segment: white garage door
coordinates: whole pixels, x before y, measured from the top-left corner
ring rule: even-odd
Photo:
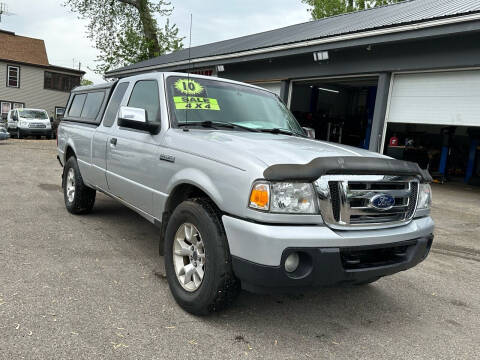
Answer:
[[[480,69],[467,71],[435,72],[431,73],[399,74],[394,75],[389,110],[387,117],[387,122],[449,125],[480,126]]]
[[[253,85],[255,85],[266,89],[273,92],[279,96],[280,96],[280,91],[281,83],[279,82],[270,82],[268,83],[257,83]]]

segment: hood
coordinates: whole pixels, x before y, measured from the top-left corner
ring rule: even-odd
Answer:
[[[178,144],[182,142],[182,148],[187,151],[196,155],[219,160],[243,169],[253,162],[264,167],[279,164],[305,164],[318,157],[348,156],[375,157],[385,157],[385,156],[362,149],[349,146],[310,139],[279,134],[259,133],[238,131],[206,130],[191,129],[187,132],[173,128],[170,139],[172,147],[179,148]]]
[[[23,121],[27,121],[44,122],[48,122],[46,121],[50,122],[51,121],[47,118],[48,119],[40,118],[29,118],[19,117],[19,120]]]

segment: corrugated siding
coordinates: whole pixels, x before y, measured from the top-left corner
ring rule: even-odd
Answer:
[[[213,43],[191,48],[191,58],[198,58],[221,55],[298,42],[388,27],[421,22],[431,20],[480,12],[480,0],[412,0],[390,5],[341,15],[294,25],[278,29]],[[189,54],[188,49],[185,49],[125,67],[114,71],[119,71],[157,65],[186,60]]]
[[[25,106],[31,108],[39,108],[47,110],[50,116],[54,116],[55,112],[55,107],[65,107],[69,96],[68,92],[44,89],[44,73],[47,69],[32,66],[11,64],[20,67],[20,88],[6,87],[7,65],[5,62],[0,62],[0,101],[7,101],[25,103]]]

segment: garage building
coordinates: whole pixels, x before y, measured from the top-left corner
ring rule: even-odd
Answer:
[[[111,71],[105,75],[111,79],[152,71],[181,71],[222,77],[256,84],[277,93],[285,102],[303,126],[315,128],[317,139],[326,140],[368,149],[402,159],[412,160],[427,168],[441,181],[445,179],[478,183],[480,178],[480,2],[476,0],[414,0],[304,23],[274,30],[191,48],[190,52],[186,49]]]

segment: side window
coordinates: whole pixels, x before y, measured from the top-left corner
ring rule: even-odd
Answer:
[[[111,127],[115,121],[121,102],[127,89],[129,84],[128,82],[124,82],[119,84],[114,91],[112,95],[105,113],[103,123],[104,127]]]
[[[73,100],[69,110],[69,116],[76,117],[80,117],[86,98],[87,94],[76,94]]]
[[[81,118],[88,120],[94,120],[97,116],[98,114],[104,98],[104,93],[103,91],[101,92],[96,92],[88,93],[83,109],[81,113]]]
[[[156,80],[141,80],[136,83],[131,94],[128,105],[130,107],[145,109],[147,113],[147,121],[155,122],[159,120],[159,114],[160,110],[158,85]]]
[[[20,86],[20,67],[16,66],[12,66],[8,65],[7,68],[7,85],[8,87],[12,87],[19,88]]]

